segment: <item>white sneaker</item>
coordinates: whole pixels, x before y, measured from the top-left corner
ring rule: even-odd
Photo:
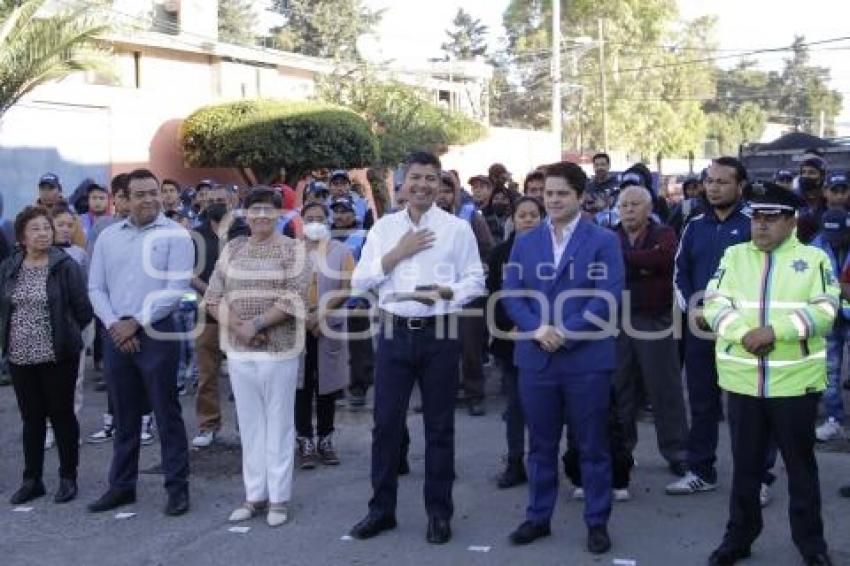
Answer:
[[[829,417],[825,422],[816,428],[816,439],[820,442],[825,442],[837,438],[842,437],[844,432],[841,424],[832,417]]]
[[[201,430],[196,437],[194,437],[192,441],[192,445],[197,448],[205,448],[211,446],[215,439],[215,432],[210,430]]]
[[[54,432],[51,426],[48,426],[46,430],[45,442],[44,447],[45,451],[50,449],[54,447],[55,443],[55,437]]]
[[[759,498],[761,507],[763,508],[769,505],[772,500],[772,496],[770,488],[767,484],[762,483],[760,489],[760,493]]]
[[[621,489],[614,489],[613,494],[614,500],[618,502],[625,502],[630,500],[630,491],[626,488]]]
[[[572,498],[575,500],[584,500],[585,498],[585,493],[582,487],[577,487],[573,489]]]
[[[714,491],[717,487],[717,483],[708,483],[693,473],[689,471],[684,477],[668,485],[665,490],[668,495],[687,495],[701,492]]]
[[[152,417],[149,415],[144,415],[142,418],[142,424],[140,437],[141,443],[144,446],[151,445],[154,441],[154,437],[152,429]]]
[[[288,507],[284,502],[283,504],[273,504],[269,506],[267,517],[267,524],[271,527],[277,527],[282,525],[288,521]]]

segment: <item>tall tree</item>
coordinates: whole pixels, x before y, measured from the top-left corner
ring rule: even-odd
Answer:
[[[275,46],[281,49],[306,55],[344,60],[357,60],[356,43],[358,37],[374,30],[380,21],[383,11],[371,11],[362,0],[275,0],[273,8],[286,17],[286,25],[282,28],[275,30],[276,35],[273,39]]]
[[[37,13],[48,0],[27,0],[20,2],[5,0],[0,5],[0,116],[29,92],[39,85],[49,81],[58,79],[77,71],[101,69],[106,66],[102,51],[97,47],[96,37],[108,30],[107,26],[98,23],[91,14],[89,5],[66,9],[46,17],[38,17]]]
[[[250,45],[255,43],[254,28],[256,24],[256,16],[250,0],[218,0],[218,35],[220,41],[242,45]]]
[[[462,8],[459,8],[452,22],[453,28],[445,30],[449,40],[441,45],[441,49],[448,59],[459,60],[468,60],[478,56],[484,56],[487,51],[487,44],[488,26],[482,24],[481,20],[473,17]]]
[[[809,54],[803,36],[797,36],[792,45],[792,55],[787,61],[780,80],[775,86],[779,91],[778,107],[786,114],[785,121],[793,125],[798,129],[815,135],[819,134],[821,117],[824,117],[825,135],[835,135],[835,119],[842,110],[842,95],[829,88],[830,69],[811,65]]]

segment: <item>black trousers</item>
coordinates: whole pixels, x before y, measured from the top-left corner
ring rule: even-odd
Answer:
[[[729,393],[727,404],[729,416],[733,462],[733,484],[730,500],[730,514],[725,539],[735,545],[749,547],[761,532],[763,526],[759,495],[760,485],[763,481],[766,450],[772,438],[776,443],[785,463],[788,477],[790,503],[789,514],[793,541],[803,555],[808,555],[826,552],[821,513],[821,499],[817,465],[814,453],[816,416],[820,395],[814,393],[798,397],[774,398],[759,398]]]
[[[357,333],[363,336],[348,337],[348,344],[351,376],[349,389],[352,393],[365,394],[373,383],[374,374],[375,356],[371,333],[371,322],[368,309],[355,309],[350,311],[347,320],[347,330],[350,335]]]
[[[59,477],[65,479],[76,479],[79,457],[79,425],[74,412],[74,398],[79,359],[79,355],[58,362],[29,365],[9,365],[14,388],[23,423],[23,443],[25,464],[23,479],[41,480],[43,472],[46,419],[50,419],[54,431],[60,464]]]
[[[152,406],[159,431],[162,463],[165,475],[165,487],[170,494],[188,490],[189,463],[188,442],[176,385],[180,346],[179,341],[155,339],[141,330],[137,335],[141,342],[140,353],[121,353],[110,340],[104,340],[105,373],[109,394],[115,409],[114,416],[115,434],[113,446],[113,456],[109,474],[110,487],[119,490],[135,490],[137,481],[140,446],[141,419],[148,407]],[[176,330],[170,316],[152,325],[155,330],[165,333],[172,333]]]
[[[295,411],[295,422],[298,437],[313,438],[313,399],[316,399],[316,433],[320,438],[331,434],[334,430],[335,414],[337,391],[323,395],[319,394],[318,373],[318,339],[308,332],[306,339],[306,349],[304,379],[303,387],[296,390]]]
[[[482,401],[485,396],[485,375],[483,369],[483,356],[486,344],[486,326],[483,312],[486,307],[486,298],[478,298],[465,307],[465,311],[459,319],[459,329],[462,352],[462,384],[467,401]],[[471,315],[470,313],[480,309],[482,314]]]
[[[424,493],[426,511],[429,516],[450,519],[453,513],[452,490],[455,477],[454,460],[454,419],[460,352],[458,340],[439,336],[433,325],[415,331],[396,325],[391,328],[392,336],[382,329],[377,351],[374,399],[371,477],[373,496],[369,503],[370,514],[378,516],[394,516],[396,509],[399,461],[401,457],[408,405],[414,383],[418,382],[421,393],[426,446]]]

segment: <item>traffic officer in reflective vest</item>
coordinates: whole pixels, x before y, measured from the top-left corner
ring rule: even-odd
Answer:
[[[831,565],[823,535],[820,488],[814,449],[814,428],[819,399],[826,386],[826,336],[832,327],[838,308],[839,290],[828,257],[819,249],[801,244],[795,233],[795,214],[803,203],[794,193],[772,183],[754,185],[752,199],[752,241],[728,248],[706,290],[704,317],[717,335],[716,354],[720,387],[728,392],[728,409],[734,470],[730,506],[730,515],[723,541],[710,557],[709,565],[730,565],[750,555],[750,548],[763,527],[759,496],[766,446],[771,438],[776,440],[788,473],[790,504],[789,509],[792,537],[807,565]]]

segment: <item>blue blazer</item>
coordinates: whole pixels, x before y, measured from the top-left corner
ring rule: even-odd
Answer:
[[[625,273],[620,242],[614,232],[597,226],[582,218],[578,222],[559,264],[555,266],[550,228],[547,222],[516,239],[509,261],[503,272],[503,291],[526,296],[506,296],[501,299],[506,311],[521,333],[529,333],[529,337],[517,340],[513,359],[518,368],[538,371],[550,368],[563,373],[594,373],[613,370],[616,364],[615,343],[618,324],[617,316],[625,283]],[[542,325],[554,325],[568,336],[565,345],[554,353],[547,353],[530,335]]]

